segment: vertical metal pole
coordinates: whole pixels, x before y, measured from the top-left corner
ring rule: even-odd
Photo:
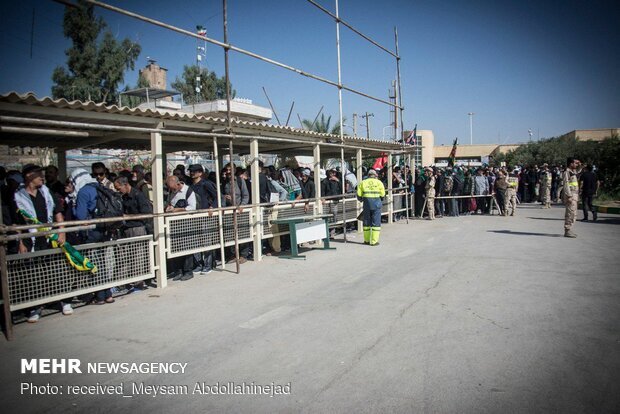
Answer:
[[[229,157],[231,168],[231,193],[232,205],[236,207],[233,211],[233,227],[234,243],[234,247],[236,266],[236,273],[239,274],[240,273],[239,252],[238,229],[238,211],[236,201],[236,196],[235,191],[237,187],[236,178],[236,167],[233,161],[233,140],[229,138]]]
[[[361,183],[363,178],[362,163],[363,165],[362,150],[358,148],[356,151],[356,172],[358,184],[359,186]],[[358,234],[362,232],[363,225],[363,221],[359,220],[357,222],[357,226]],[[362,212],[363,206],[358,200],[356,204],[357,206],[357,212],[358,217],[361,212]]]
[[[6,249],[6,243],[2,242],[0,245],[0,262],[1,284],[3,300],[3,308],[6,337],[9,341],[13,339],[13,329],[12,318],[10,308],[10,301],[8,283],[8,269]]]
[[[342,225],[344,241],[345,243],[347,242],[346,225],[346,212],[345,195],[346,187],[345,189],[346,183],[345,174],[346,168],[344,162],[344,148],[341,148],[341,176],[342,181],[341,185],[342,189],[342,206],[341,204],[342,212],[342,217],[343,223]]]
[[[474,113],[473,112],[469,112],[471,113],[468,113],[470,120],[470,145],[473,145],[473,117]],[[530,142],[531,140],[531,135],[532,137],[531,129],[527,132],[529,132]]]
[[[414,181],[415,175],[415,170],[413,167],[411,154],[408,154],[408,160],[407,162],[409,166],[409,171],[410,169],[412,179],[411,183],[407,187],[407,191],[409,191],[409,189],[412,185]],[[410,206],[411,211],[415,217],[415,210],[414,197],[413,193],[409,193],[409,197],[407,197],[409,201],[408,205]],[[409,209],[407,212],[407,223],[408,225],[409,213]],[[405,178],[406,183],[407,183],[407,179]]]
[[[387,173],[388,195],[388,223],[393,223],[393,192],[392,178],[393,170],[393,156],[390,152],[387,155]]]
[[[226,92],[227,112],[228,134],[234,137],[232,129],[231,106],[231,93],[229,71],[229,46],[224,47],[225,55],[225,70]],[[232,204],[236,207],[236,200],[235,193],[236,185],[235,166],[233,162],[233,141],[231,137],[229,140],[229,153],[231,169],[231,192]],[[237,209],[233,209],[233,229],[235,245],[236,274],[240,272],[239,255],[238,230],[237,225]],[[223,0],[223,17],[224,43],[228,46],[227,10],[227,0]]]
[[[321,200],[322,195],[321,190],[321,180],[320,176],[321,162],[321,155],[320,146],[317,142],[313,147],[313,159],[315,190],[315,199],[314,206],[315,204],[314,212],[318,215],[323,214],[323,208]],[[329,231],[327,231],[326,237],[329,237]],[[320,243],[321,247],[323,244],[322,240]]]
[[[357,117],[358,117],[357,113],[353,113],[353,134],[354,138],[357,138]]]
[[[341,67],[340,38],[339,2],[335,0],[336,30],[337,61],[338,89],[339,113],[339,124],[340,140],[343,145],[344,143],[343,119],[342,98],[342,90]],[[346,227],[346,221],[345,200],[344,202],[346,187],[345,189],[346,184],[345,175],[346,169],[344,163],[344,149],[342,146],[341,151],[341,172],[342,204],[341,206],[342,210],[342,215],[343,223],[342,225],[344,241],[347,242]]]
[[[257,139],[252,139],[250,143],[251,167],[251,185],[252,203],[256,204],[260,202],[260,183],[259,176],[260,172],[259,167],[259,147]],[[263,207],[253,207],[254,225],[251,227],[254,229],[253,246],[254,253],[253,255],[254,261],[262,261],[262,213]]]
[[[164,289],[167,285],[167,272],[165,234],[165,220],[162,215],[164,212],[164,174],[166,174],[163,162],[163,145],[161,132],[153,132],[151,136],[152,179],[153,183],[153,212],[158,215],[154,219],[154,233],[153,237],[156,244],[155,251],[155,264],[157,268],[155,273],[158,289]],[[158,128],[163,126],[159,123]]]
[[[370,137],[370,127],[369,114],[367,111],[365,114],[366,123],[367,137],[368,140]]]
[[[13,331],[12,318],[10,308],[10,302],[8,282],[8,269],[6,249],[7,245],[3,241],[0,245],[0,280],[3,302],[3,308],[5,327],[5,331],[6,337],[9,341],[13,339]],[[3,218],[0,213],[0,225],[3,224]],[[2,205],[1,193],[0,195],[0,205]]]
[[[313,151],[314,165],[313,165],[315,188],[315,214],[322,214],[321,194],[321,182],[320,173],[321,165],[320,144],[314,144]]]
[[[404,150],[405,146],[404,139],[403,133],[404,135],[403,109],[402,100],[401,77],[400,72],[400,58],[398,40],[398,34],[396,26],[394,29],[395,37],[395,51],[397,56],[396,60],[397,78],[397,88],[394,89],[398,98],[398,102],[399,108],[395,108],[395,113],[400,110],[400,137],[402,141]],[[405,174],[405,186],[408,190],[408,184],[407,177]],[[409,214],[406,214],[406,221],[407,225],[409,222],[408,218]],[[395,131],[398,132],[397,125],[395,126]],[[407,196],[406,201],[407,209],[408,207]],[[396,118],[394,123],[396,124]],[[410,164],[410,170],[412,167]]]
[[[398,108],[394,107],[394,125],[393,123],[394,130],[393,128],[394,134],[394,139],[397,143],[399,138],[398,133],[398,118],[399,120],[398,112]],[[394,105],[398,104],[398,97],[399,97],[397,88],[396,83],[396,81],[393,81]],[[401,135],[400,139],[405,139]]]
[[[221,175],[220,177],[221,167],[220,158],[217,140],[216,136],[213,139],[214,152],[213,153],[215,165],[216,178],[217,196],[218,206],[223,207],[222,193],[221,188]],[[220,247],[221,263],[222,269],[226,269],[225,262],[225,251],[223,229],[223,211],[218,212],[219,232]]]

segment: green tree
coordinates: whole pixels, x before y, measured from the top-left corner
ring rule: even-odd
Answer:
[[[82,0],[78,0],[77,7],[67,7],[64,14],[63,27],[64,36],[72,40],[72,46],[66,50],[67,60],[67,67],[56,67],[52,75],[53,84],[51,93],[54,98],[64,98],[70,100],[88,100],[110,104],[117,101],[119,85],[124,81],[124,72],[129,69],[133,70],[141,49],[140,45],[126,38],[119,43],[108,29],[104,32],[101,42],[99,39],[102,31],[106,28],[106,24],[101,17],[96,17],[94,13],[94,6],[86,3]]]
[[[182,93],[184,102],[190,104],[219,99],[226,99],[226,82],[224,77],[218,78],[216,74],[205,68],[201,69],[198,65],[185,65],[183,71],[182,78],[177,77],[173,83],[171,84],[172,88]],[[231,98],[236,97],[236,92],[231,86]],[[200,92],[195,91],[198,85],[200,85]]]
[[[340,127],[339,123],[334,124],[336,125],[331,126],[331,121],[332,115],[326,118],[325,114],[321,114],[320,118],[314,122],[308,119],[301,120],[305,129],[311,131],[319,133],[329,133],[335,135],[340,135]],[[346,120],[346,118],[343,118],[343,124]]]
[[[615,193],[620,192],[620,138],[616,136],[611,136],[602,141],[583,141],[568,137],[551,138],[525,144],[505,154],[498,154],[494,160],[496,164],[504,160],[508,166],[525,165],[539,165],[546,163],[553,165],[565,165],[567,157],[576,157],[584,163],[597,166],[599,175],[603,182],[604,191]]]

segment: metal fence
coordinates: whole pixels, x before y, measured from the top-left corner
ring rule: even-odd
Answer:
[[[153,277],[155,268],[153,237],[149,235],[99,243],[74,246],[97,266],[97,273],[81,272],[69,265],[61,248],[7,256],[8,299],[10,310],[14,311],[95,292],[104,289],[136,282]],[[270,224],[273,219],[302,216],[314,216],[315,202],[301,203],[266,206],[259,206],[256,218],[249,206],[241,212],[229,210],[207,211],[164,216],[165,227],[166,258],[172,258],[234,245],[235,241],[234,214],[237,214],[237,235],[239,243],[252,242],[257,224],[262,223],[262,240],[288,233],[288,226]],[[332,214],[328,219],[330,227],[356,221],[361,206],[353,195],[337,200],[326,200],[321,205],[323,214]],[[392,212],[406,211],[405,199],[409,192],[397,190],[392,192]],[[383,214],[390,214],[389,202],[383,204]]]
[[[40,305],[146,279],[153,277],[154,271],[153,243],[152,236],[141,236],[121,240],[75,246],[82,254],[90,259],[97,267],[96,273],[78,271],[67,263],[67,259],[60,248],[7,256],[7,270],[10,310],[12,311]]]
[[[225,247],[235,244],[234,238],[233,211],[223,211],[208,212],[166,217],[165,221],[167,230],[166,235],[167,257],[172,258],[194,253],[218,249],[222,246],[222,238]],[[247,210],[237,214],[237,221],[238,237],[240,243],[252,241],[253,235],[253,224],[251,210]],[[220,233],[220,215],[222,222],[222,228]]]

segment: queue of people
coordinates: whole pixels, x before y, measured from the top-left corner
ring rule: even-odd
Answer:
[[[576,238],[571,229],[576,217],[578,198],[582,198],[584,221],[588,221],[590,211],[595,221],[598,217],[592,206],[592,198],[596,196],[600,184],[592,167],[587,165],[582,169],[578,160],[569,158],[565,167],[542,166],[507,168],[482,167],[474,169],[461,166],[450,168],[419,168],[412,172],[408,167],[394,167],[390,178],[387,169],[363,169],[364,180],[359,185],[355,174],[345,169],[344,173],[338,169],[319,170],[320,183],[314,183],[314,173],[308,168],[276,168],[259,163],[259,204],[314,199],[319,185],[323,197],[340,196],[344,193],[355,194],[364,206],[363,222],[364,242],[373,246],[378,244],[382,218],[381,213],[389,178],[395,193],[409,189],[415,196],[415,207],[407,211],[404,197],[394,201],[394,221],[406,214],[422,218],[424,212],[430,221],[440,217],[489,213],[494,199],[502,216],[514,216],[519,202],[540,202],[543,208],[550,208],[552,202],[561,197],[566,206],[565,223],[565,237]],[[82,168],[74,169],[64,184],[60,182],[58,168],[52,165],[44,168],[29,163],[21,171],[0,169],[3,224],[30,224],[28,217],[34,217],[41,223],[63,222],[124,215],[153,214],[151,174],[141,165],[116,173],[110,172],[102,162],[92,163],[90,171]],[[252,205],[251,178],[250,170],[229,164],[222,169],[218,189],[215,172],[206,170],[201,164],[193,164],[186,168],[179,164],[165,180],[166,212],[205,210],[219,207],[218,200],[226,207]],[[113,223],[99,224],[94,228],[77,232],[59,233],[57,243],[85,244],[153,234],[153,219],[129,219]],[[222,258],[219,250],[192,254],[168,260],[169,278],[185,282],[198,274],[209,274],[219,262],[237,260],[233,248],[228,248]],[[53,248],[47,237],[37,236],[33,235],[8,244],[8,254],[33,252]],[[263,243],[263,255],[287,249],[290,245],[286,236],[276,237],[270,243]],[[111,288],[93,293],[86,301],[99,305],[115,303]],[[241,265],[253,256],[252,243],[242,243],[239,247]],[[28,309],[27,321],[33,323],[39,320],[42,307]],[[59,302],[58,306],[65,316],[74,312],[70,302]],[[130,293],[146,288],[143,281],[128,287]]]

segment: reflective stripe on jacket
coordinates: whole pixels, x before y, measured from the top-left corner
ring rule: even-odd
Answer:
[[[381,198],[385,196],[385,188],[382,182],[375,178],[367,178],[360,183],[357,188],[357,194],[358,198]]]

